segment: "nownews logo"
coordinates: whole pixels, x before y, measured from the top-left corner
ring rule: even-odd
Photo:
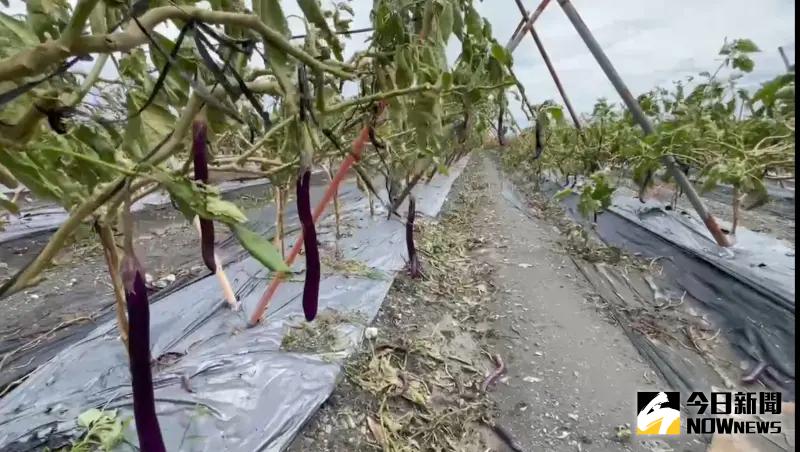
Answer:
[[[781,415],[781,392],[735,392],[711,392],[710,400],[703,392],[693,392],[688,399],[686,405],[690,407],[698,407],[697,413],[706,417],[687,418],[687,434],[776,434],[781,433],[781,421],[762,421],[738,419],[731,417],[722,418],[713,416],[726,415]]]
[[[744,419],[743,416],[762,415],[781,415],[781,392],[711,392],[709,397],[704,392],[692,392],[686,402],[686,406],[696,408],[696,415],[686,418],[685,434],[778,434],[782,432],[781,422]],[[679,435],[681,431],[681,398],[679,392],[637,392],[637,435]]]
[[[679,435],[681,430],[680,403],[680,396],[679,392],[639,392],[637,396],[637,404],[638,410],[637,421],[637,435]]]

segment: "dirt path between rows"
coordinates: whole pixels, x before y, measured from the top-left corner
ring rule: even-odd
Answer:
[[[654,450],[658,445],[633,443],[622,445],[616,432],[632,425],[636,415],[636,390],[654,386],[656,375],[643,360],[620,328],[594,307],[590,297],[592,290],[559,242],[560,235],[553,225],[524,214],[502,196],[508,184],[488,157],[482,160],[489,195],[483,220],[478,222],[478,231],[492,245],[482,250],[482,258],[496,268],[495,283],[498,295],[494,302],[497,319],[492,327],[505,334],[493,342],[494,349],[507,359],[509,370],[504,384],[499,385],[494,394],[499,410],[498,420],[534,450]],[[677,450],[704,450],[703,446],[688,448],[689,444]]]
[[[706,450],[701,442],[642,442],[628,435],[635,420],[636,389],[666,387],[640,357],[620,328],[590,302],[591,290],[560,243],[560,231],[546,220],[538,221],[523,214],[503,197],[504,182],[490,157],[478,152],[454,187],[441,219],[422,221],[417,234],[426,274],[422,281],[399,275],[359,353],[347,362],[340,385],[298,436],[289,451],[398,451],[435,450],[480,451],[698,451]],[[495,380],[488,379],[501,361],[507,370]]]

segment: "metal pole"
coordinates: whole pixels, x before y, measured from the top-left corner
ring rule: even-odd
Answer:
[[[527,18],[527,14],[524,14],[524,17],[521,18],[520,21],[512,34],[510,40],[513,41],[523,26],[526,22]]]
[[[567,109],[573,121],[576,128],[580,131],[581,129],[580,123],[577,115],[573,108],[556,72],[542,43],[532,25],[528,29],[539,51],[556,86]],[[516,3],[522,15],[527,16],[528,14],[524,7],[521,0],[515,0]]]
[[[542,0],[539,6],[532,12],[524,26],[522,28],[517,34],[512,36],[506,47],[512,54],[521,41],[527,31],[531,28],[533,24],[538,18],[542,13],[547,5],[549,4],[550,0]]]
[[[784,50],[782,46],[778,46],[778,50],[783,61],[786,67],[787,71],[791,71],[791,66],[786,55]]]
[[[642,110],[640,106],[627,87],[578,13],[569,0],[558,0],[561,7],[603,70],[626,105],[635,120],[647,135],[655,133],[654,127]],[[721,246],[730,246],[729,242],[726,236],[719,227],[714,216],[710,214],[685,174],[679,170],[674,159],[671,155],[662,156],[662,161],[670,174],[686,194],[692,205],[716,241]]]
[[[523,113],[531,120],[535,118],[535,113],[533,108],[527,97],[524,87],[514,73],[512,68],[509,65],[508,69],[510,74],[514,79],[517,87],[520,93],[522,99],[522,103],[527,107],[530,114],[523,109]],[[527,20],[527,14],[523,13],[523,16],[517,26],[511,38],[512,41],[519,32]]]

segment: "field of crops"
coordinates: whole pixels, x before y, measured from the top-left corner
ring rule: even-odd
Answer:
[[[514,166],[522,165],[538,176],[549,170],[561,174],[563,187],[574,187],[577,175],[591,180],[580,189],[582,211],[589,216],[608,206],[614,189],[614,175],[626,174],[639,188],[640,198],[645,198],[655,181],[653,174],[660,169],[663,155],[674,156],[683,172],[705,191],[712,191],[720,185],[731,187],[731,235],[735,234],[739,213],[744,197],[746,208],[754,208],[769,202],[768,186],[789,183],[793,186],[795,161],[795,76],[793,70],[767,81],[755,92],[737,87],[737,80],[755,68],[750,55],[761,50],[749,39],[737,39],[723,44],[719,52],[722,62],[713,74],[705,72],[674,82],[672,89],[660,87],[638,96],[638,104],[656,126],[655,135],[644,137],[630,113],[606,99],[598,100],[591,114],[584,119],[581,131],[566,122],[562,109],[556,105],[542,105],[535,128],[522,132],[505,155],[508,163]],[[669,181],[669,173],[662,180]]]
[[[771,189],[793,189],[795,160],[794,67],[748,92],[736,82],[755,67],[751,55],[761,49],[749,39],[726,40],[721,47],[719,68],[635,97],[655,131],[643,133],[640,118],[609,99],[598,99],[591,114],[572,124],[556,102],[531,103],[514,73],[511,51],[494,38],[491,24],[478,13],[472,0],[374,0],[370,28],[351,30],[354,11],[348,1],[297,0],[302,16],[285,14],[281,0],[233,0],[191,1],[31,0],[22,16],[0,12],[0,188],[0,231],[38,203],[61,208],[57,227],[23,265],[0,275],[0,300],[35,288],[75,240],[91,240],[100,248],[115,304],[115,343],[129,361],[135,426],[141,451],[166,450],[156,408],[151,333],[150,276],[136,242],[146,231],[136,231],[135,206],[157,193],[165,193],[194,238],[188,240],[214,281],[214,294],[233,315],[222,325],[236,330],[268,328],[267,311],[281,284],[303,283],[296,301],[308,323],[314,321],[331,287],[325,286],[322,219],[329,205],[333,215],[337,258],[347,254],[343,220],[362,221],[353,205],[403,223],[407,275],[420,280],[424,272],[415,241],[416,192],[440,202],[453,182],[451,167],[460,172],[471,151],[497,145],[502,163],[547,193],[543,183],[558,183],[557,201],[577,194],[577,209],[592,224],[622,190],[635,188],[642,203],[673,182],[674,174],[663,170],[665,161],[674,161],[703,194],[729,189],[728,245],[735,244],[742,213],[771,203]],[[265,179],[270,191],[271,225],[259,224],[243,212],[262,212],[223,198],[219,182],[235,177]],[[253,304],[242,304],[242,273],[253,279],[248,265],[227,272],[219,253],[234,241],[220,243],[221,229],[259,263],[269,284]],[[110,448],[122,440],[123,423],[101,409],[85,411],[76,423],[89,432],[71,450]],[[345,38],[367,32],[368,47],[345,58]],[[519,128],[509,111],[509,95],[518,98],[531,127]],[[668,202],[674,211],[681,194],[681,184],[670,190]],[[458,43],[458,57],[448,65],[447,43]],[[292,36],[288,21],[302,21],[305,33]],[[325,176],[324,190],[312,180],[312,173]],[[102,75],[110,67],[118,75],[111,80]],[[376,237],[391,237],[388,231],[377,229]]]

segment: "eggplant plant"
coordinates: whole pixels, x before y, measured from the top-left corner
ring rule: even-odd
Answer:
[[[517,83],[510,71],[512,57],[493,39],[490,24],[475,11],[472,0],[374,0],[371,13],[372,35],[367,48],[346,57],[345,44],[354,11],[348,2],[336,2],[327,10],[316,0],[298,0],[306,33],[293,38],[280,0],[255,0],[250,11],[242,1],[138,1],[78,0],[74,2],[27,1],[27,13],[21,17],[0,12],[0,184],[24,187],[37,198],[58,204],[70,213],[37,255],[21,271],[0,282],[0,297],[33,285],[83,223],[93,223],[103,249],[117,302],[118,327],[129,354],[136,426],[142,451],[164,450],[155,407],[149,351],[149,306],[144,284],[144,256],[134,256],[130,205],[154,191],[167,191],[173,203],[199,230],[198,256],[221,281],[221,295],[233,308],[237,301],[214,247],[214,230],[225,225],[252,256],[277,274],[287,273],[296,252],[284,255],[284,210],[294,183],[307,266],[302,308],[310,321],[318,309],[320,274],[315,224],[326,206],[310,206],[310,175],[313,168],[356,160],[360,186],[378,198],[371,180],[378,173],[393,187],[387,211],[394,212],[420,181],[428,180],[479,143],[498,116],[506,88]],[[247,228],[247,218],[235,204],[224,200],[213,183],[216,174],[270,179],[277,205],[275,242]],[[0,208],[10,216],[19,213],[18,198],[0,197]],[[455,66],[448,68],[445,50],[453,40],[461,46]],[[361,82],[356,97],[344,97],[345,83]],[[171,38],[158,31],[167,26],[179,31]],[[333,194],[345,174],[333,176]]]
[[[736,229],[744,195],[755,200],[747,206],[751,208],[767,200],[766,182],[771,179],[786,180],[794,177],[794,72],[779,74],[752,91],[739,86],[741,76],[754,70],[752,55],[760,49],[751,41],[744,38],[724,42],[719,52],[720,60],[714,72],[705,72],[674,82],[671,88],[659,87],[638,96],[639,105],[655,125],[657,133],[644,137],[626,110],[603,99],[598,100],[591,114],[583,116],[583,134],[579,135],[573,127],[547,114],[546,151],[540,156],[530,150],[537,130],[527,130],[503,156],[506,164],[529,171],[538,177],[543,170],[561,175],[564,188],[573,188],[576,179],[570,180],[570,176],[581,175],[588,176],[587,184],[580,193],[590,217],[595,211],[591,206],[604,197],[593,190],[605,193],[609,190],[607,177],[600,186],[592,175],[605,167],[630,176],[640,187],[640,198],[645,199],[664,155],[672,155],[686,174],[705,190],[711,190],[721,183],[732,187],[732,234]]]

